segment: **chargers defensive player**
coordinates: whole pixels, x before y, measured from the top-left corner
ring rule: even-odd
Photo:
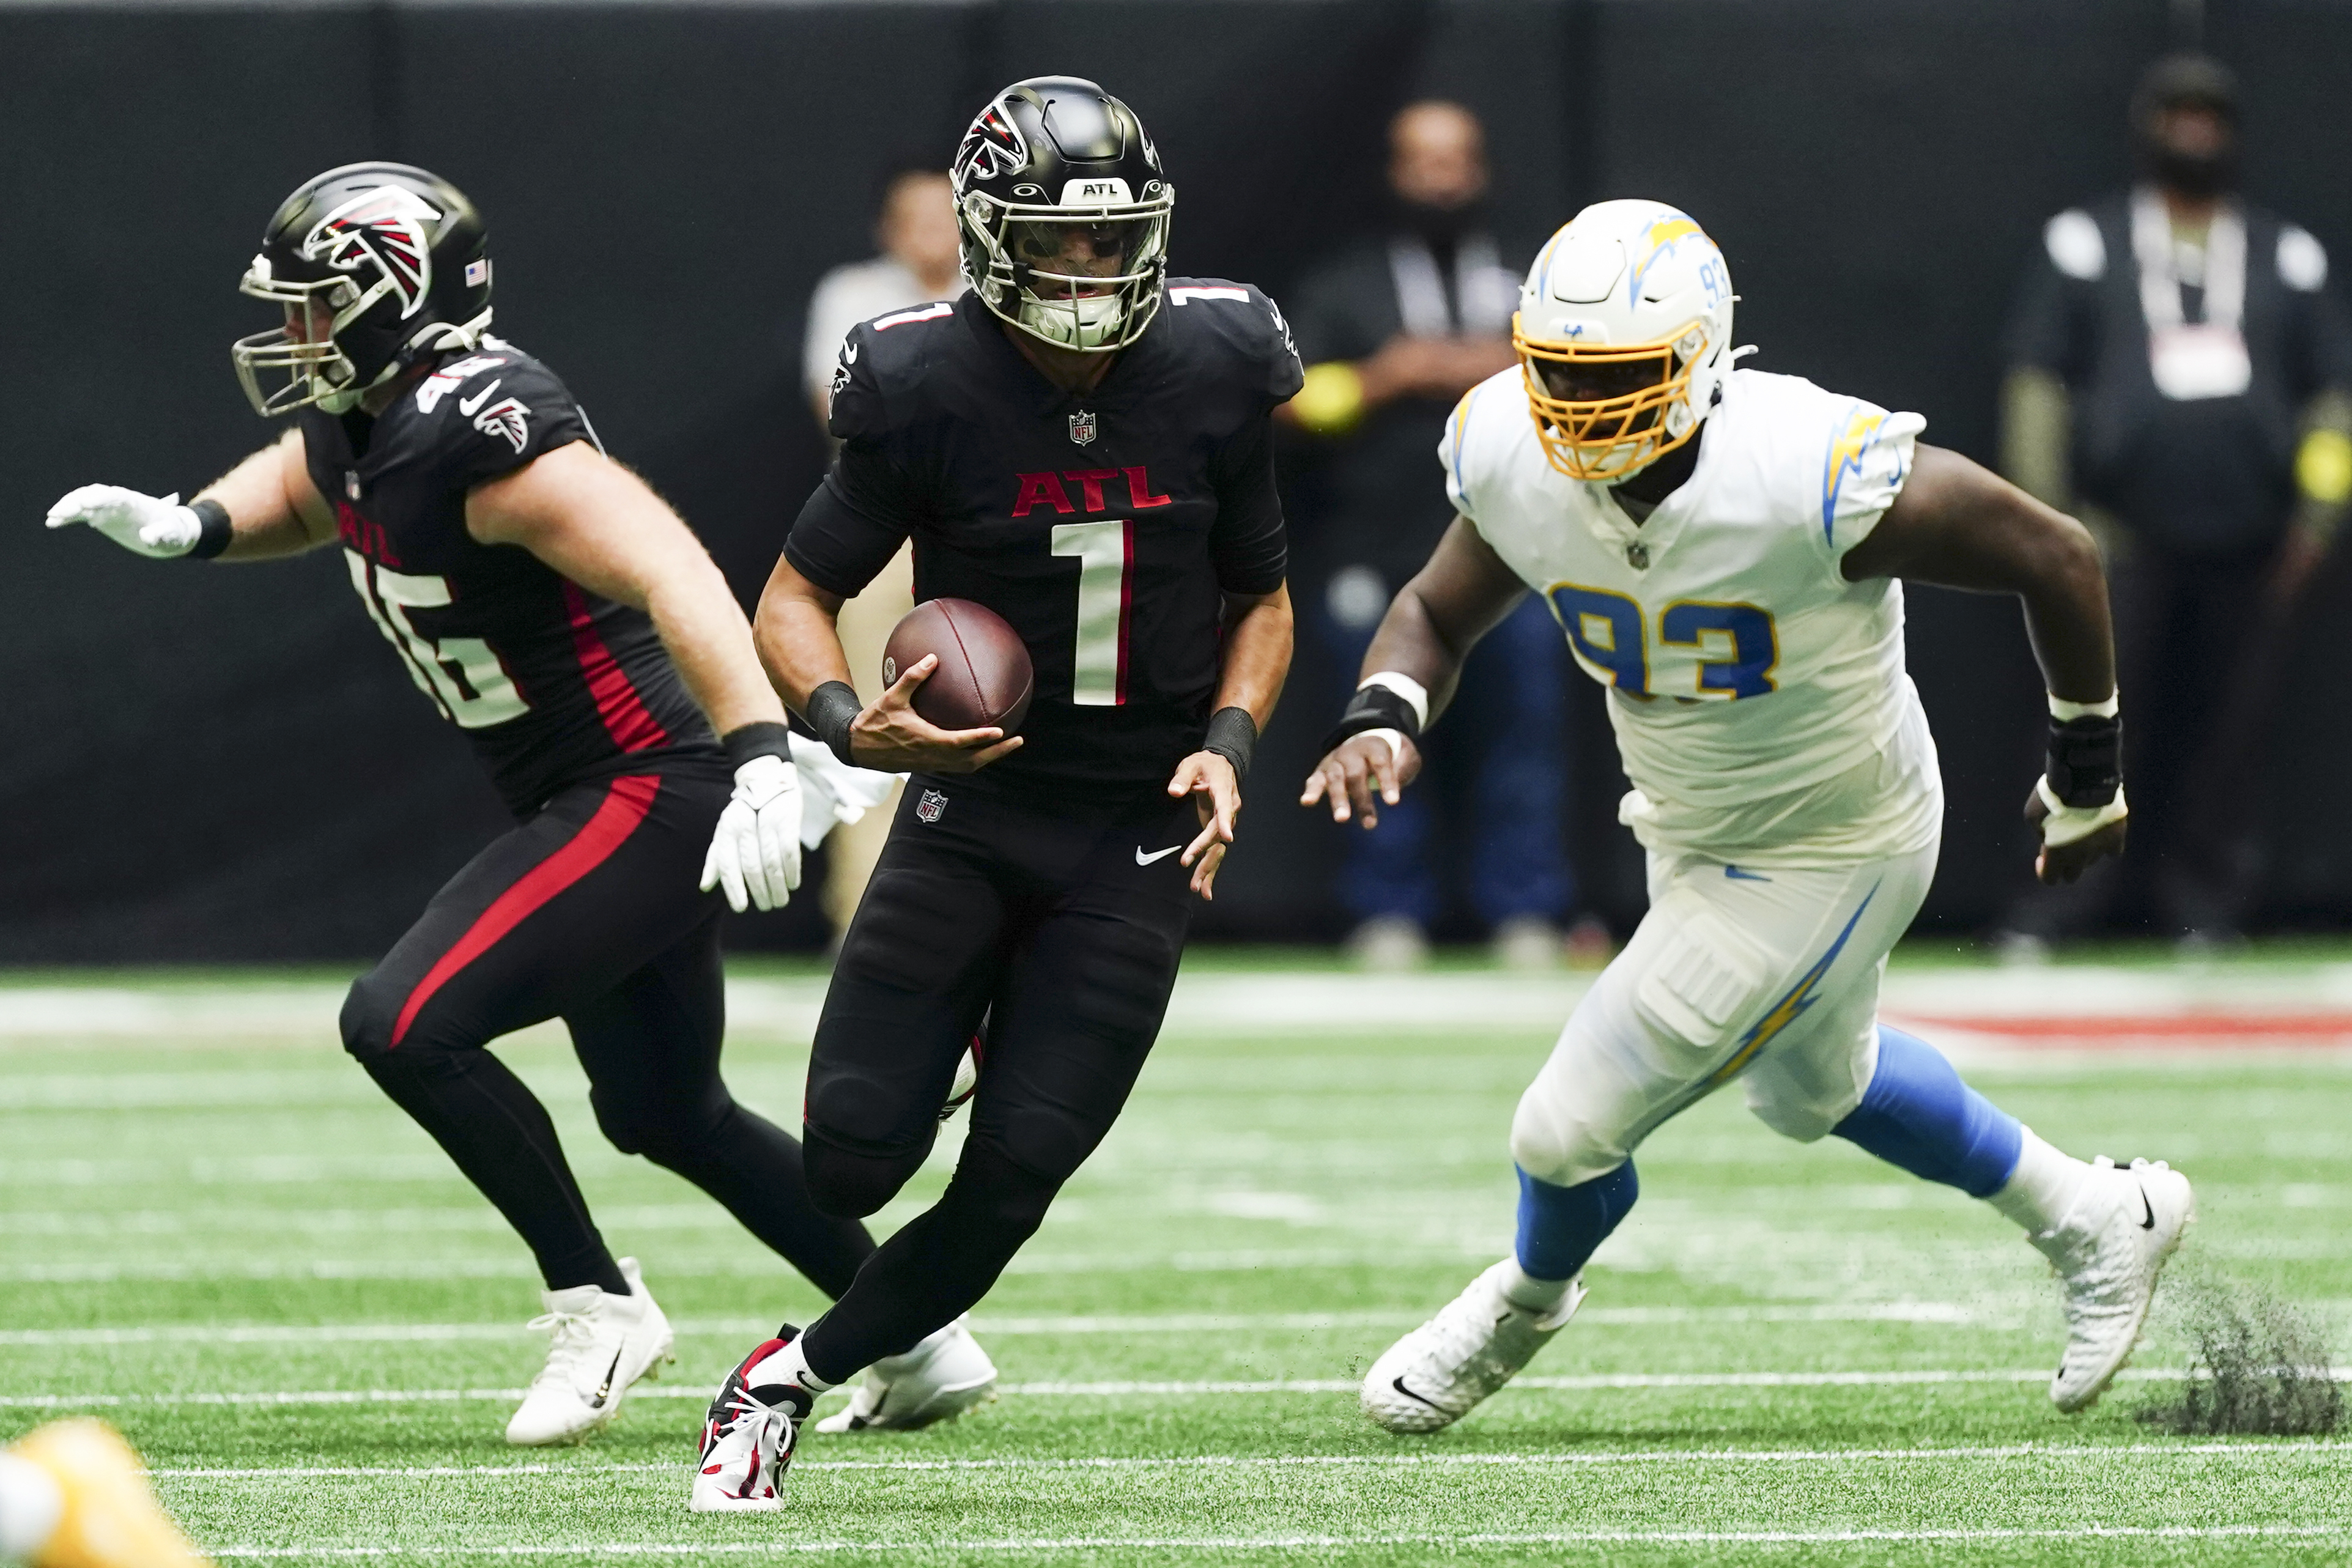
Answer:
[[[1471,390],[1439,448],[1458,517],[1424,569],[1395,598],[1366,658],[1364,680],[1303,795],[1369,826],[1420,767],[1414,736],[1449,698],[1469,647],[1531,588],[1546,596],[1584,669],[1603,684],[1632,791],[1620,814],[1649,852],[1651,911],[1580,1006],[1517,1109],[1510,1142],[1522,1184],[1516,1251],[1374,1363],[1363,1387],[1365,1412],[1391,1431],[1427,1432],[1457,1419],[1525,1365],[1577,1310],[1584,1264],[1635,1201],[1634,1147],[1664,1121],[1736,1077],[1766,1125],[1801,1142],[1833,1132],[1907,1170],[1983,1198],[2023,1227],[2062,1278],[2070,1339],[2049,1394],[2070,1413],[2095,1402],[2133,1348],[2161,1268],[2194,1214],[2190,1184],[2161,1163],[2086,1163],[2055,1150],[1966,1086],[1935,1048],[1875,1019],[1885,958],[1920,905],[1935,867],[1943,805],[1936,750],[1904,660],[1902,578],[2019,595],[2052,698],[2048,769],[2027,805],[2042,836],[2037,874],[2062,882],[2123,847],[2126,826],[2110,622],[2099,558],[2085,530],[1963,458],[1916,441],[1925,422],[1789,377],[1732,369],[1732,286],[1721,253],[1694,220],[1654,201],[1619,200],[1589,206],[1549,242],[1525,281],[1514,334],[1522,364]]]

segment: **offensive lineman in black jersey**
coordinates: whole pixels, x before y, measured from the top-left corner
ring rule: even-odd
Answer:
[[[420,689],[469,738],[519,823],[457,873],[382,963],[353,984],[341,1019],[344,1045],[388,1095],[428,1131],[531,1247],[544,1278],[551,1355],[506,1434],[522,1446],[574,1441],[611,1422],[630,1385],[669,1358],[672,1332],[631,1258],[614,1259],[592,1220],[544,1108],[484,1045],[550,1016],[568,1025],[606,1136],[700,1185],[831,1297],[845,1290],[874,1247],[863,1226],[812,1206],[795,1140],[733,1100],[718,1070],[723,1026],[719,904],[781,906],[799,881],[800,856],[845,806],[873,804],[888,778],[855,773],[787,731],[740,608],[699,542],[656,494],[608,457],[560,380],[514,346],[490,336],[490,264],[479,216],[446,182],[404,164],[366,163],[331,170],[297,189],[271,220],[242,291],[283,305],[285,328],[239,341],[235,363],[257,412],[296,415],[291,429],[184,505],[112,486],[85,486],[51,509],[49,526],[85,522],[141,554],[240,560],[294,554],[339,541],[361,600]],[[961,1327],[911,1350],[900,1375],[979,1399],[995,1373]]]
[[[838,1302],[803,1334],[787,1326],[742,1362],[711,1408],[690,1505],[698,1510],[773,1510],[801,1422],[818,1393],[875,1368],[830,1431],[886,1416],[901,1397],[886,1359],[953,1321],[985,1293],[1118,1115],[1156,1037],[1176,972],[1193,893],[1211,897],[1254,742],[1286,674],[1293,635],[1268,415],[1302,379],[1286,323],[1268,299],[1243,284],[1165,279],[1171,186],[1133,111],[1090,81],[1044,77],[1008,87],[971,123],[952,171],[970,295],[865,322],[846,337],[833,387],[837,460],[793,527],[754,621],[761,654],[778,688],[843,761],[915,774],[840,955],[813,1049],[803,1134],[811,1194],[826,1213],[864,1216],[882,1206],[925,1160],[965,1039],[988,1018],[970,1132],[943,1197],[881,1246]],[[1037,685],[1022,735],[934,730],[908,705],[934,660],[919,660],[872,709],[859,709],[833,617],[911,534],[918,598],[968,597],[1003,616],[1027,645]]]

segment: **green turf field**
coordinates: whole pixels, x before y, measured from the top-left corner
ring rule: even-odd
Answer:
[[[2054,1295],[2035,1253],[1985,1207],[1879,1166],[1845,1144],[1785,1145],[1723,1095],[1668,1127],[1642,1153],[1643,1203],[1595,1262],[1585,1311],[1518,1384],[1441,1436],[1394,1440],[1360,1420],[1350,1388],[1365,1362],[1507,1247],[1513,1192],[1504,1132],[1570,983],[1450,977],[1471,987],[1351,1008],[1265,964],[1195,977],[1124,1121],[977,1317],[1007,1384],[999,1401],[951,1426],[908,1437],[808,1437],[782,1517],[706,1520],[682,1506],[702,1401],[730,1362],[784,1314],[804,1322],[817,1299],[696,1191],[602,1144],[561,1037],[541,1030],[503,1048],[550,1102],[614,1250],[635,1254],[681,1337],[672,1382],[641,1386],[616,1427],[589,1448],[544,1455],[506,1449],[499,1432],[537,1360],[535,1282],[520,1244],[331,1042],[336,984],[311,972],[277,981],[0,984],[0,1439],[61,1412],[106,1414],[146,1451],[170,1506],[222,1562],[733,1561],[805,1553],[842,1562],[1229,1563],[2315,1563],[2352,1562],[2352,1441],[2168,1438],[2135,1418],[2183,1359],[2178,1334],[2159,1331],[2105,1404],[2083,1418],[2055,1415],[2041,1390],[2061,1339]],[[2077,1152],[2168,1155],[2198,1181],[2201,1212],[2174,1277],[2259,1284],[2341,1321],[2352,1291],[2352,1057],[2305,1049],[1986,1058],[1969,1075],[2048,1137]],[[782,973],[739,1010],[730,1077],[742,1098],[791,1120],[817,980]],[[883,1221],[894,1226],[938,1189],[948,1150]]]

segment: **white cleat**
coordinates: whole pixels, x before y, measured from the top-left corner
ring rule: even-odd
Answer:
[[[755,1384],[751,1381],[770,1360],[787,1348],[798,1332],[788,1325],[782,1337],[761,1343],[731,1373],[709,1408],[688,1505],[694,1512],[773,1512],[782,1509],[781,1485],[794,1452],[799,1426],[813,1406],[814,1397],[795,1383],[784,1381]]]
[[[547,1311],[529,1326],[553,1335],[547,1360],[506,1429],[507,1441],[515,1446],[541,1447],[577,1443],[609,1425],[617,1415],[629,1388],[642,1378],[657,1379],[664,1365],[672,1363],[673,1334],[667,1319],[645,1286],[636,1259],[621,1258],[618,1264],[634,1294],[616,1297],[592,1284],[542,1294]]]
[[[1389,1431],[1403,1434],[1431,1433],[1454,1423],[1514,1376],[1570,1320],[1586,1292],[1579,1276],[1560,1308],[1544,1317],[1510,1303],[1503,1295],[1504,1280],[1514,1266],[1507,1258],[1486,1270],[1432,1320],[1405,1335],[1377,1360],[1366,1374],[1361,1394],[1361,1408],[1370,1420]]]
[[[2101,1155],[2074,1206],[2054,1229],[2030,1238],[2060,1275],[2069,1336],[2062,1362],[2049,1386],[2049,1396],[2061,1412],[2076,1413],[2094,1405],[2126,1362],[2143,1329],[2160,1272],[2195,1216],[2194,1194],[2188,1179],[2163,1162],[2136,1161],[2126,1170]]]
[[[829,1434],[879,1430],[912,1430],[951,1418],[993,1397],[998,1369],[968,1331],[965,1319],[960,1318],[902,1355],[882,1359],[868,1369],[846,1407],[818,1423],[817,1431]]]

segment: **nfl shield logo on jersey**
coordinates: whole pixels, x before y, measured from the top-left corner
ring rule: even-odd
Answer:
[[[926,789],[918,802],[916,814],[919,820],[926,824],[936,823],[942,816],[947,800],[944,795],[937,790]]]
[[[1097,416],[1092,412],[1083,410],[1071,414],[1068,418],[1069,437],[1073,443],[1082,447],[1095,441],[1097,432]]]

